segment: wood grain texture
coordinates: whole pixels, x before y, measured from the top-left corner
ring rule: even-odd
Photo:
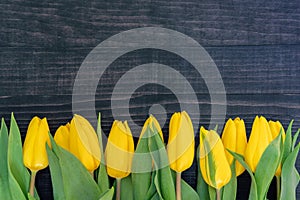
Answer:
[[[209,0],[167,1],[158,0],[148,1],[82,1],[37,1],[5,0],[0,2],[0,115],[6,118],[8,123],[10,113],[14,112],[24,139],[29,121],[34,115],[47,116],[52,134],[60,125],[69,121],[72,116],[72,98],[73,86],[78,69],[89,52],[101,42],[113,35],[129,29],[152,26],[172,29],[188,35],[204,47],[217,65],[223,80],[227,97],[227,118],[239,116],[245,120],[249,136],[254,115],[265,115],[268,119],[281,120],[285,128],[291,119],[295,119],[293,131],[300,126],[300,4],[296,1],[265,1]],[[209,79],[200,75],[188,61],[172,53],[155,49],[143,49],[122,55],[110,65],[100,79],[95,96],[96,112],[102,111],[104,132],[108,133],[113,120],[110,101],[113,89],[120,77],[135,66],[153,62],[165,64],[179,71],[189,82],[193,88],[198,100],[200,111],[200,125],[209,126],[211,103],[206,83],[214,84],[215,80],[214,74]],[[148,113],[149,107],[154,103],[162,104],[169,113],[168,120],[171,113],[179,110],[179,104],[174,94],[167,88],[153,84],[142,86],[130,98],[130,115],[138,125],[142,125]],[[49,171],[42,171],[38,176],[37,186],[42,199],[52,199]],[[239,178],[238,199],[245,199],[249,190],[250,180],[246,173]],[[191,185],[195,186],[196,164],[182,175]],[[167,138],[168,123],[162,128]],[[274,199],[274,184],[269,199]],[[124,87],[132,86],[135,82],[127,82]],[[299,158],[296,166],[300,169]],[[296,194],[300,197],[299,187]]]

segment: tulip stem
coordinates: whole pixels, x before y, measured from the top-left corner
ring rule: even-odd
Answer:
[[[35,184],[35,180],[37,171],[31,171],[31,177],[30,184],[30,188],[29,192],[32,197],[34,197],[34,192]]]
[[[176,200],[181,200],[181,172],[176,172]]]
[[[218,189],[216,189],[216,196],[217,200],[221,200],[220,190]]]
[[[276,176],[276,187],[277,191],[276,189],[277,193],[277,200],[281,199],[280,198],[281,191],[280,182],[280,176]]]
[[[120,200],[121,188],[121,179],[120,178],[116,178],[117,185],[116,192],[116,200]]]

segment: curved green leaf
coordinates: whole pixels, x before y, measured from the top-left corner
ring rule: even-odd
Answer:
[[[199,153],[199,146],[197,149],[197,184],[196,188],[198,195],[200,199],[201,200],[205,200],[210,199],[209,191],[208,190],[209,186],[204,180],[201,173],[199,159],[200,154]]]
[[[231,170],[232,174],[230,182],[223,187],[222,192],[222,199],[225,200],[234,200],[236,199],[237,187],[237,181],[235,163],[236,163],[234,158],[233,161],[231,165]]]
[[[0,163],[0,199],[12,199],[9,188],[11,187],[9,183],[8,170],[7,160],[8,142],[8,130],[3,118],[2,119],[1,123],[0,136],[0,157],[2,161]]]
[[[295,162],[296,162],[300,146],[300,144],[298,144],[294,150],[289,154],[284,163],[282,167],[281,180],[281,191],[280,200],[296,200],[296,189],[300,179],[299,174],[296,168],[295,167]]]
[[[296,145],[297,141],[300,131],[300,130],[299,128],[293,137],[292,146],[292,151],[293,151]]]
[[[49,162],[49,166],[51,178],[52,186],[53,190],[53,194],[54,200],[62,200],[66,199],[65,196],[64,187],[63,182],[61,169],[58,157],[56,155],[49,147],[50,146],[46,145],[46,149],[48,157]],[[55,143],[52,137],[50,137],[52,146],[52,148],[57,148]]]
[[[286,132],[286,136],[284,141],[283,150],[282,160],[281,163],[284,163],[285,160],[291,151],[292,149],[292,129],[293,121],[295,120],[292,120],[289,125]]]
[[[156,172],[154,179],[154,182],[158,193],[161,198],[165,200],[175,200],[176,196],[175,193],[175,189],[172,177],[170,168],[168,164],[168,159],[166,150],[160,136],[159,136],[158,132],[154,132],[151,137],[148,137],[149,147],[149,151],[150,149],[152,159],[153,159]]]
[[[28,194],[29,188],[30,176],[28,171],[23,164],[22,145],[20,133],[18,126],[13,114],[11,116],[11,121],[9,134],[8,141],[8,152],[7,157],[8,161],[8,165],[9,181],[11,193],[13,197],[13,199],[26,199]],[[38,198],[38,194],[35,194],[36,198]]]
[[[121,179],[121,191],[120,195],[121,199],[125,199],[123,200],[129,199],[127,200],[132,199],[134,199],[133,194],[133,188],[132,184],[131,175],[130,175],[126,177]]]
[[[260,159],[256,168],[255,175],[256,182],[257,184],[258,198],[261,199],[265,199],[266,196],[270,185],[281,160],[281,146],[282,142],[281,136],[282,134],[280,133],[267,147]]]
[[[97,182],[101,193],[103,193],[109,190],[110,186],[109,182],[109,178],[106,169],[105,162],[103,150],[102,134],[101,121],[101,115],[99,112],[98,119],[97,128],[97,132],[100,148],[101,158],[101,162],[99,167],[97,171],[96,172]]]
[[[249,174],[251,178],[251,184],[249,196],[248,200],[258,200],[257,186],[255,177],[250,168],[244,160],[243,156],[232,151],[228,149],[226,150],[243,166]]]
[[[112,187],[112,188],[108,190],[101,196],[99,200],[112,200],[114,195],[114,187]]]
[[[151,184],[151,176],[152,164],[152,160],[149,149],[148,142],[148,137],[147,139],[150,130],[151,129],[147,128],[143,136],[139,141],[136,148],[135,152],[133,156],[132,166],[133,172],[131,175],[132,177],[132,182],[134,190],[134,195],[135,199],[144,199],[147,194]]]
[[[78,159],[73,155],[56,144],[51,135],[52,149],[53,153],[57,156],[59,162],[59,166],[60,166],[63,185],[66,200],[71,200],[92,199],[99,199],[101,195],[101,191],[91,175]]]

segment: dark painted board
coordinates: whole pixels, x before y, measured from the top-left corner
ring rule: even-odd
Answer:
[[[217,65],[223,80],[227,97],[227,117],[239,116],[245,120],[248,135],[255,115],[265,115],[268,119],[281,120],[285,128],[291,119],[295,119],[294,131],[300,126],[300,4],[296,1],[215,1],[125,1],[106,2],[102,1],[58,1],[54,3],[49,1],[29,1],[5,0],[0,2],[0,114],[8,120],[10,112],[14,112],[24,138],[27,126],[33,115],[47,116],[52,134],[58,126],[67,122],[72,116],[72,94],[73,86],[78,69],[89,52],[102,41],[117,33],[134,28],[150,26],[169,28],[190,36],[204,47]],[[103,116],[103,128],[107,134],[113,119],[112,117],[110,101],[113,88],[122,75],[137,65],[154,62],[165,64],[179,71],[191,84],[199,101],[200,113],[200,125],[208,126],[210,118],[211,103],[205,80],[214,85],[215,76],[205,77],[195,71],[190,63],[175,54],[157,49],[143,49],[123,55],[110,65],[99,82],[96,94],[96,112],[101,111]],[[153,84],[141,87],[131,96],[130,113],[135,122],[141,125],[147,116],[149,107],[154,103],[160,103],[171,113],[179,109],[177,100],[170,90]],[[51,185],[48,171],[42,171],[38,176],[37,185],[43,199],[49,199],[51,195]],[[249,189],[249,178],[245,173],[240,179],[238,199],[245,199]],[[190,184],[195,185],[195,164],[191,169],[184,173],[184,177]],[[135,82],[127,82],[124,87],[133,86]],[[163,128],[166,138],[168,124]],[[274,199],[274,186],[272,185],[272,195],[270,199]],[[299,158],[296,167],[300,169]],[[134,128],[133,132],[140,132]],[[298,198],[300,193],[298,188]]]

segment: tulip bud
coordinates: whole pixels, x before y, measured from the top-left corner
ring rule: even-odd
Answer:
[[[247,139],[245,126],[244,121],[239,118],[235,118],[234,121],[230,119],[227,121],[223,131],[222,137],[222,141],[225,148],[230,150],[243,156],[244,156],[247,144]],[[236,172],[236,176],[238,176],[244,172],[246,170],[245,169],[237,160],[235,164]],[[226,150],[225,149],[225,153],[228,161],[230,165],[232,164],[233,160],[233,156]]]
[[[285,132],[281,123],[278,121],[275,122],[270,120],[269,123],[270,128],[272,136],[272,140],[274,140],[279,134],[282,129],[282,139],[284,142],[285,138]],[[280,176],[281,174],[281,165],[280,163],[275,174],[275,176]]]
[[[192,165],[194,157],[194,144],[195,146],[194,137],[194,132],[192,123],[190,118],[188,114],[184,111],[182,112],[174,113],[171,118],[169,128],[169,136],[167,150],[168,156],[169,158],[170,168],[177,172],[181,172],[186,170]]]
[[[100,148],[99,142],[95,131],[89,122],[83,117],[75,114],[69,125],[69,123],[65,126],[59,127],[55,134],[54,139],[56,143],[71,153],[85,166],[88,171],[92,172],[97,169],[100,164],[101,157]]]
[[[245,155],[245,160],[253,172],[255,172],[256,168],[261,157],[263,153],[272,140],[272,136],[270,128],[268,122],[263,116],[259,117],[257,115],[253,123],[251,132],[249,140],[246,148]]]
[[[142,129],[141,134],[139,138],[139,142],[140,140],[144,135],[145,131],[146,131],[148,126],[153,129],[153,127],[152,127],[153,125],[158,132],[163,142],[164,140],[163,135],[160,125],[157,120],[153,115],[150,115],[148,119],[145,122]]]
[[[208,131],[201,127],[200,130],[200,168],[203,178],[208,185],[217,189],[218,190],[228,183],[231,178],[231,170],[225,154],[225,150],[221,140],[219,136],[216,131],[212,130]]]
[[[47,167],[48,165],[48,159],[46,151],[46,142],[49,146],[51,145],[49,135],[49,129],[48,125],[47,120],[46,118],[41,119],[38,117],[34,117],[29,124],[23,147],[23,161],[25,166],[32,171],[36,172]]]
[[[129,175],[131,171],[132,159],[134,151],[134,143],[131,131],[126,121],[123,123],[120,121],[115,120],[112,126],[108,139],[107,145],[105,151],[105,158],[107,167],[107,171],[108,175],[114,178],[120,179],[125,177]]]

